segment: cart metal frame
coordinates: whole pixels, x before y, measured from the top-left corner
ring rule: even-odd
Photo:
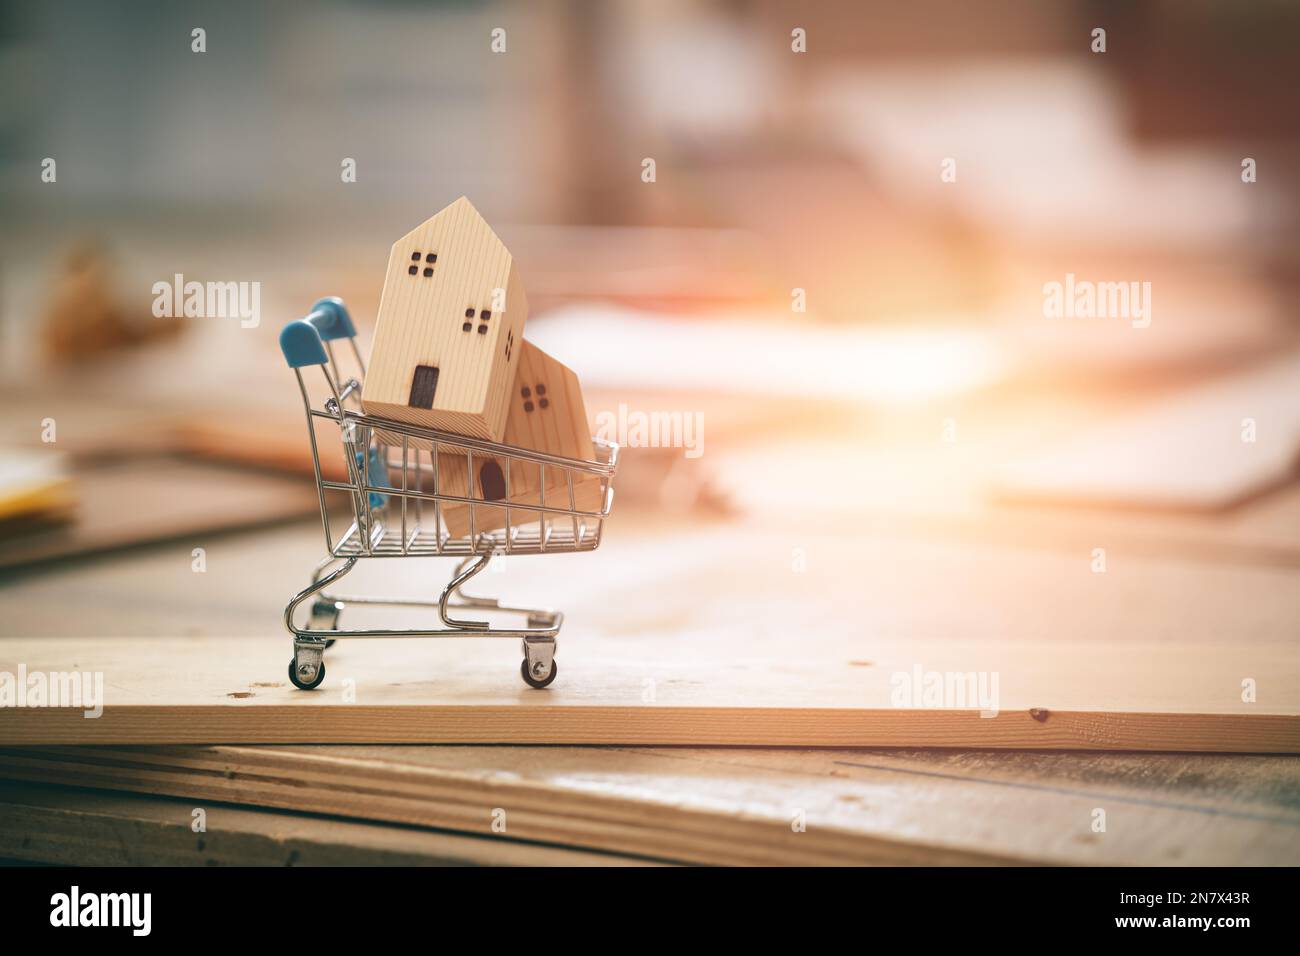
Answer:
[[[338,639],[420,637],[450,638],[485,637],[518,638],[522,644],[521,676],[532,687],[546,687],[556,678],[556,641],[564,615],[555,609],[505,605],[495,599],[463,594],[462,587],[499,555],[527,555],[594,551],[600,544],[605,519],[611,512],[619,449],[615,443],[594,439],[597,461],[572,459],[367,416],[359,403],[365,370],[352,321],[341,299],[333,297],[319,300],[308,315],[285,326],[279,338],[285,360],[295,373],[304,405],[327,555],[314,569],[310,584],[288,601],[283,622],[294,640],[289,679],[300,689],[314,689],[325,679],[324,651]],[[454,573],[436,600],[333,595],[325,590],[348,574],[361,558],[460,557]],[[475,455],[505,462],[505,487],[510,490],[510,467],[538,469],[539,501],[523,503],[473,497]],[[437,608],[442,627],[419,629],[338,628],[339,616],[349,604]],[[346,478],[327,477],[322,468],[318,426],[338,433]],[[464,457],[468,497],[446,494],[439,488],[440,462]],[[601,480],[600,510],[584,511],[575,506],[574,480],[590,476]],[[470,505],[468,534],[453,539],[441,519],[444,504]],[[488,621],[453,617],[452,610],[483,610],[524,617],[524,627],[493,627]],[[314,407],[302,370],[312,365],[319,367],[330,392],[321,408]],[[343,379],[333,345],[342,338],[349,342],[358,374]],[[503,510],[503,528],[479,532],[474,525],[480,508]],[[560,505],[546,499],[547,476],[557,471],[564,479]],[[296,609],[314,596],[308,627],[295,624]],[[331,515],[341,512],[351,523],[337,540],[332,532]],[[531,515],[522,525],[512,522],[512,512]]]

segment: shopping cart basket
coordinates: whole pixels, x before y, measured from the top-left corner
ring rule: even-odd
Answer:
[[[500,637],[522,639],[521,677],[532,687],[545,687],[556,678],[555,650],[564,614],[554,609],[507,606],[491,598],[464,595],[460,589],[497,555],[533,555],[596,550],[612,504],[618,445],[594,439],[597,461],[576,460],[413,426],[364,414],[359,401],[365,371],[352,322],[340,298],[319,300],[305,318],[290,322],[279,335],[282,352],[297,378],[305,409],[327,555],[314,569],[310,582],[285,607],[284,622],[294,641],[288,672],[293,685],[304,690],[319,687],[325,676],[324,651],[339,638]],[[333,595],[325,590],[352,570],[360,558],[443,557],[461,558],[437,601]],[[340,614],[348,604],[437,607],[443,627],[423,630],[339,629]],[[505,465],[505,488],[510,489],[510,467],[536,469],[540,479],[538,501],[487,500],[474,496],[474,457],[488,456]],[[507,628],[450,616],[453,609],[491,610],[524,617],[525,627]],[[321,408],[314,407],[302,369],[318,365],[329,390]],[[587,511],[575,507],[575,484],[599,480],[599,509]],[[469,506],[469,532],[451,535],[442,509]],[[344,381],[335,353],[335,342],[349,341],[357,373]],[[466,468],[462,496],[443,493],[448,467],[458,468]],[[296,608],[314,596],[307,628],[294,623]],[[490,514],[497,508],[491,530],[475,530],[475,515]],[[322,467],[322,451],[328,452],[335,468]]]

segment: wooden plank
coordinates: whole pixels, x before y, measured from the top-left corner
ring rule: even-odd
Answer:
[[[159,455],[86,463],[73,470],[74,521],[67,525],[39,528],[0,541],[0,569],[23,567],[39,562],[189,536],[209,536],[219,531],[261,526],[306,514],[320,507],[312,486],[302,479]]]
[[[893,746],[1279,752],[1300,752],[1300,661],[1289,644],[1208,646],[1191,655],[1183,647],[1140,643],[1055,643],[874,640],[870,661],[814,652],[797,658],[738,653],[736,644],[702,635],[689,645],[664,639],[651,657],[644,640],[578,638],[561,643],[561,680],[544,692],[531,690],[518,681],[516,641],[344,641],[327,653],[327,682],[314,692],[297,691],[287,682],[288,639],[4,639],[0,646],[0,744],[317,743],[493,743],[817,746]],[[19,699],[17,688],[62,672],[103,676],[103,715],[88,720],[84,701]],[[1242,702],[1241,681],[1260,680],[1268,691],[1258,703]],[[936,685],[942,696],[925,699]]]
[[[0,781],[0,858],[46,864],[82,866],[239,866],[522,865],[527,866],[628,865],[628,858],[524,843],[493,835],[474,837],[311,816],[298,816],[228,806],[205,799],[195,801]],[[203,831],[195,832],[195,809],[203,810]]]
[[[1110,753],[1094,754],[831,750],[309,746],[297,747],[19,748],[0,753],[4,776],[332,814],[485,835],[503,818],[510,838],[551,842],[678,861],[717,864],[929,864],[1294,865],[1300,861],[1300,813],[1290,795],[1300,788],[1300,762],[1288,757]]]
[[[315,693],[293,691],[286,682],[289,641],[266,630],[285,599],[301,586],[320,546],[307,528],[258,536],[258,547],[210,547],[207,573],[193,574],[187,548],[151,559],[30,580],[7,593],[0,671],[90,669],[105,673],[108,711],[90,721],[74,710],[0,708],[0,741],[7,743],[421,742],[994,747],[1296,751],[1300,697],[1295,622],[1300,616],[1300,577],[1295,570],[1154,559],[1113,547],[1105,574],[1091,573],[1088,554],[876,535],[859,539],[785,529],[629,529],[625,523],[598,553],[546,560],[506,559],[504,577],[486,571],[474,584],[515,601],[553,603],[569,613],[558,649],[559,678],[547,691],[531,691],[519,681],[517,641],[343,641],[328,652],[326,682]],[[998,677],[999,714],[985,719],[973,707],[897,708],[893,694],[918,667],[926,674],[971,673]],[[448,561],[373,561],[353,572],[343,592],[426,595]],[[341,625],[428,626],[431,611],[348,608]],[[1257,703],[1242,701],[1242,681],[1256,681]],[[25,638],[88,632],[124,638]]]

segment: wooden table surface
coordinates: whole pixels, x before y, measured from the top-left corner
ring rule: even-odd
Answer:
[[[86,815],[153,835],[132,851],[132,862],[201,860],[212,841],[180,832],[176,807],[244,807],[220,861],[263,861],[297,840],[302,862],[368,858],[378,862],[424,862],[947,863],[1297,864],[1300,859],[1300,763],[1291,756],[866,749],[297,745],[283,747],[9,748],[0,757],[3,776],[15,782],[0,795],[0,857],[65,862],[76,856],[75,818]],[[856,594],[819,589],[818,561],[844,565],[843,533],[814,533],[807,524],[670,526],[629,517],[601,552],[546,562],[517,559],[477,580],[480,590],[567,608],[574,629],[673,640],[677,651],[724,620],[751,620],[755,645],[825,643],[843,616],[881,605],[892,610],[874,624],[883,635],[961,630],[973,641],[998,636],[1038,648],[1094,630],[1107,639],[1141,638],[1196,654],[1259,632],[1294,642],[1300,571],[1287,548],[1259,548],[1241,531],[1242,519],[1135,524],[1108,536],[1110,569],[1102,581],[1088,571],[1088,528],[1075,521],[1058,534],[1051,522],[952,521],[878,522],[852,532],[868,542]],[[10,577],[0,584],[4,637],[263,637],[289,648],[277,616],[320,552],[319,526],[304,523],[167,544]],[[421,562],[382,561],[360,570],[357,590],[432,594],[431,569]],[[465,839],[396,856],[382,833],[393,824]],[[302,811],[312,834],[266,835],[254,807]],[[761,533],[766,552],[719,562],[707,542]],[[1295,519],[1300,501],[1291,494],[1266,505]],[[106,859],[102,840],[85,836],[85,859]],[[398,643],[361,644],[357,653],[394,653]],[[192,571],[192,547],[206,548],[206,572]],[[844,652],[870,660],[869,634]],[[801,549],[807,567],[791,574],[791,549]],[[551,846],[570,857],[526,851]]]

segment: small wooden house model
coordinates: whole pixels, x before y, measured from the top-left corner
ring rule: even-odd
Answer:
[[[511,385],[517,373],[528,304],[512,256],[470,202],[463,196],[399,239],[391,248],[372,348],[361,397],[366,414],[497,442],[504,438]]]

